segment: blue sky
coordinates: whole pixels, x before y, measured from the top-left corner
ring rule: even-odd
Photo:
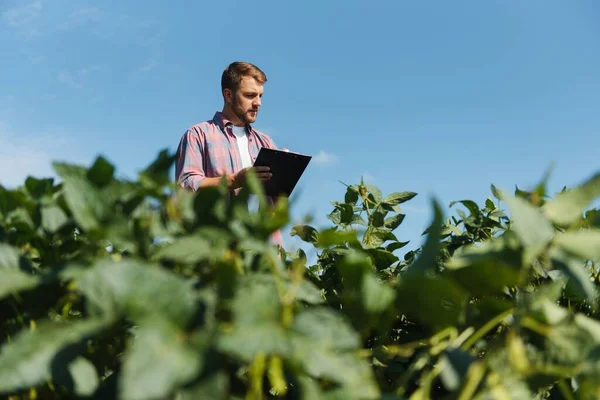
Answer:
[[[515,184],[528,189],[553,162],[552,190],[578,183],[600,169],[600,7],[596,0],[464,1],[386,1],[218,2],[106,1],[102,2],[55,0],[24,1],[6,0],[0,1],[0,51],[2,58],[0,80],[0,182],[11,187],[29,175],[51,175],[50,161],[57,159],[88,163],[99,153],[116,163],[121,173],[131,175],[148,163],[162,147],[174,150],[186,127],[211,117],[221,107],[220,74],[229,61],[242,60],[254,62],[266,72],[269,79],[256,127],[270,134],[280,146],[315,156],[295,195],[294,219],[312,213],[320,225],[331,208],[330,201],[343,199],[344,187],[338,182],[357,183],[362,175],[385,192],[414,191],[420,194],[403,208],[408,217],[396,233],[401,240],[412,240],[411,249],[420,244],[420,234],[431,218],[430,201],[434,196],[446,207],[450,201],[469,198],[481,203],[490,195],[490,183],[512,191]]]

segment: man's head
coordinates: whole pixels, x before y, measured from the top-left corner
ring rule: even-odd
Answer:
[[[234,124],[248,124],[256,121],[258,110],[261,104],[261,100],[264,90],[263,85],[267,82],[267,78],[264,72],[254,65],[247,62],[234,62],[227,67],[222,74],[221,83],[222,92],[225,104],[224,111]]]

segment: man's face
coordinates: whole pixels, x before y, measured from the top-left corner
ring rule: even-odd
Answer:
[[[240,120],[245,123],[253,123],[256,121],[259,108],[261,105],[261,100],[264,90],[263,85],[258,82],[252,77],[243,77],[239,88],[232,96],[232,102],[231,106],[233,111]]]

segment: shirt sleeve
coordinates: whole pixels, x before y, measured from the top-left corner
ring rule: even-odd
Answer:
[[[199,133],[195,129],[189,128],[181,139],[176,154],[176,181],[179,186],[196,191],[205,177],[205,172],[203,166],[203,148],[203,139]]]

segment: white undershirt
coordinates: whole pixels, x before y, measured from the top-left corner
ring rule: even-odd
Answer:
[[[246,168],[252,166],[252,162],[249,151],[247,131],[246,133],[246,127],[234,126],[232,130],[237,139],[237,142],[241,157],[242,163],[242,168]]]
[[[245,127],[241,126],[233,126],[232,130],[237,139],[237,143],[240,154],[241,155],[242,167],[243,168],[251,167],[253,165],[249,151],[248,138],[247,132]],[[258,209],[258,200],[255,195],[251,195],[249,199],[249,204],[248,204],[250,211],[256,212]]]

